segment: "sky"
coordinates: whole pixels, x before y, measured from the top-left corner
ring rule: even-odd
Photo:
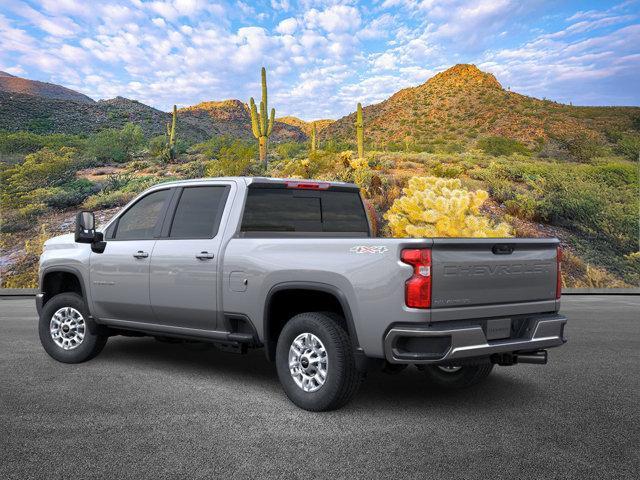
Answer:
[[[275,107],[277,116],[294,115],[303,119],[336,118],[354,111],[357,101],[366,105],[383,101],[399,89],[420,84],[435,74],[457,63],[471,63],[495,75],[504,87],[528,95],[576,105],[640,105],[640,0],[622,1],[524,0],[373,0],[368,2],[312,0],[209,1],[199,0],[111,0],[95,1],[69,0],[0,0],[0,70],[19,76],[64,85],[98,100],[122,95],[166,111],[175,103],[180,107],[206,101],[236,98],[245,102],[260,95],[260,66],[267,67],[270,107]]]

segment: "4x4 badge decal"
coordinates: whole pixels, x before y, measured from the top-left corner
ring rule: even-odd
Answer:
[[[350,253],[365,254],[382,254],[390,250],[385,246],[376,246],[360,245],[358,246],[354,246],[350,248]]]

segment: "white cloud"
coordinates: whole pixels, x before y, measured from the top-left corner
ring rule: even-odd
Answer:
[[[289,35],[293,34],[296,30],[298,26],[298,22],[296,18],[291,17],[281,21],[276,28],[276,31],[284,35]]]
[[[164,109],[175,103],[187,105],[210,99],[238,98],[244,101],[259,93],[259,66],[267,66],[271,102],[280,114],[294,114],[304,118],[335,117],[353,110],[357,100],[368,104],[383,100],[399,89],[421,83],[434,74],[458,62],[475,63],[496,74],[501,82],[525,93],[551,97],[550,92],[586,91],[597,82],[612,82],[621,76],[640,81],[640,34],[632,27],[636,13],[630,7],[588,11],[572,16],[557,32],[525,30],[529,3],[512,0],[386,0],[364,6],[352,0],[304,0],[296,3],[288,1],[211,3],[204,0],[107,0],[89,8],[79,0],[15,0],[0,17],[0,65],[24,76],[24,72],[83,91],[96,98],[123,95]],[[510,48],[486,49],[488,45],[514,45]],[[535,5],[547,0],[532,0]]]
[[[305,13],[305,20],[310,28],[320,27],[326,31],[332,33],[337,33],[354,30],[359,27],[361,21],[361,17],[357,8],[351,6],[341,5],[334,5],[322,11],[312,9]]]
[[[27,20],[44,32],[57,37],[68,37],[73,35],[81,29],[74,21],[69,18],[61,16],[55,17],[49,17],[34,9],[28,5],[22,2],[11,3],[9,8],[14,12]]]
[[[25,69],[20,65],[14,65],[16,66],[4,67],[0,66],[0,70],[15,76],[23,76],[27,73]]]
[[[66,44],[62,45],[58,51],[58,56],[63,59],[67,62],[74,65],[82,64],[89,61],[89,54],[82,48]]]
[[[390,31],[398,25],[396,18],[389,14],[383,14],[382,16],[374,18],[362,29],[357,34],[360,39],[373,39],[384,38],[388,36]]]
[[[397,68],[397,59],[393,54],[389,52],[384,53],[375,57],[373,61],[373,67],[377,70],[391,70]]]
[[[271,0],[271,5],[273,9],[278,10],[288,11],[290,8],[290,4],[289,0]]]

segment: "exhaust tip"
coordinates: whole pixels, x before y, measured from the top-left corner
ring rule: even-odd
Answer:
[[[535,364],[542,365],[547,364],[548,359],[547,350],[540,350],[540,351],[521,353],[515,353],[497,354],[491,357],[491,362],[503,366],[508,366],[518,364]]]

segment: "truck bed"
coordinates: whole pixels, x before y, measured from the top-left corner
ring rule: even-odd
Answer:
[[[247,312],[257,326],[262,325],[264,299],[269,297],[269,292],[282,284],[303,286],[312,283],[330,286],[341,292],[349,308],[359,344],[368,356],[383,357],[383,337],[390,324],[429,325],[435,322],[455,320],[484,319],[509,315],[522,315],[556,312],[559,307],[556,297],[556,271],[557,239],[419,239],[306,237],[302,238],[235,238],[227,244],[223,262],[225,283],[223,301],[225,311]],[[405,303],[405,282],[412,276],[413,268],[401,261],[402,249],[430,248],[432,252],[432,306],[428,309],[408,308]],[[251,287],[246,292],[233,283],[245,277]]]

